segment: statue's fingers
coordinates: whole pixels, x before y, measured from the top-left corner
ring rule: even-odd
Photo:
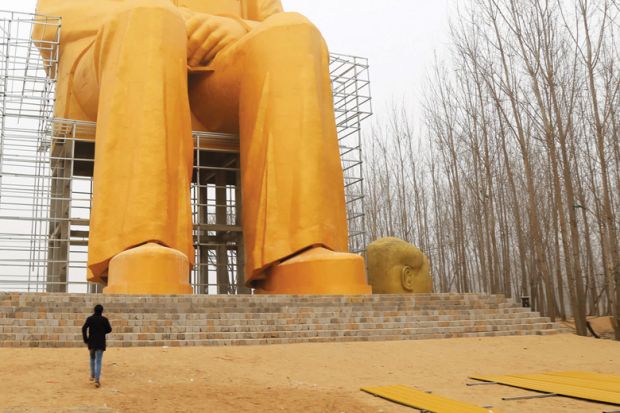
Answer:
[[[215,46],[209,51],[203,60],[203,61],[208,62],[212,61],[217,55],[221,50],[231,43],[231,41],[224,38]]]
[[[203,19],[201,15],[193,15],[193,16],[186,20],[186,30],[188,34],[188,38],[189,37],[201,26],[204,21],[204,17]]]
[[[198,65],[205,60],[205,58],[213,48],[215,48],[224,36],[222,31],[217,31],[210,34],[199,48],[193,54],[190,59],[190,66],[194,66]]]
[[[209,51],[210,45],[213,41],[213,35],[206,38],[198,48],[194,51],[193,55],[190,56],[189,61],[189,66],[196,66],[201,64],[204,60],[204,58]]]
[[[194,32],[192,32],[188,40],[187,51],[188,60],[191,62],[194,55],[201,47],[204,43],[211,35],[216,28],[217,27],[206,19]]]

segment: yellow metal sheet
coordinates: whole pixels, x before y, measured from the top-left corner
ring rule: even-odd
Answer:
[[[598,380],[586,380],[573,377],[573,384],[568,384],[564,383],[567,376],[557,376],[558,380],[552,382],[553,376],[549,374],[541,375],[502,375],[480,376],[471,376],[472,379],[480,380],[490,382],[495,382],[515,387],[543,392],[550,393],[583,399],[613,404],[620,404],[620,386],[610,388],[605,386],[603,382]],[[540,376],[545,376],[543,381]]]
[[[603,382],[610,382],[618,384],[620,387],[620,376],[607,374],[596,373],[592,372],[570,371],[564,372],[556,372],[544,373],[544,374],[557,376],[577,378]]]
[[[525,375],[512,375],[510,376],[520,378],[552,383],[574,386],[590,389],[603,390],[612,392],[616,392],[620,391],[620,384],[614,382],[589,379],[570,376],[561,376],[550,374],[527,374]]]
[[[501,413],[499,410],[483,408],[473,405],[420,391],[404,385],[394,385],[392,386],[362,387],[361,390],[382,398],[404,405],[418,409],[436,413]]]

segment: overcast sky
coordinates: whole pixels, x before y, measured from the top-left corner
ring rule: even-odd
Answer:
[[[391,100],[404,100],[409,110],[416,111],[420,100],[421,89],[434,58],[435,51],[441,54],[447,49],[448,35],[448,0],[282,0],[286,9],[300,12],[310,18],[321,30],[331,50],[335,52],[366,57],[369,58],[374,111],[378,115],[384,113]]]
[[[382,116],[388,103],[393,100],[399,101],[404,100],[410,111],[417,111],[422,86],[436,50],[440,55],[445,51],[448,38],[448,0],[283,0],[284,8],[289,11],[297,11],[307,16],[319,27],[333,52],[362,56],[370,59],[372,90],[375,114]],[[0,0],[0,9],[29,12],[34,12],[36,0]]]

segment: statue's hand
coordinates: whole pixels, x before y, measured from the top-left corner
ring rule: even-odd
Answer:
[[[239,40],[247,33],[247,29],[238,21],[233,18],[209,15],[210,14],[195,14],[185,21],[189,38],[188,45],[188,65],[195,66],[206,64],[215,58],[216,54],[229,45]]]

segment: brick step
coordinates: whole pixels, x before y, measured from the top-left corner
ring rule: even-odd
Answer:
[[[554,329],[554,323],[545,322],[540,323],[488,326],[475,326],[467,327],[461,326],[414,328],[349,329],[333,330],[272,331],[260,332],[231,332],[163,333],[136,333],[116,334],[110,338],[110,342],[119,341],[129,341],[186,340],[239,339],[286,338],[335,337],[343,337],[356,336],[360,337],[394,335],[401,335],[407,337],[419,334],[436,334],[451,335],[457,333],[482,333],[490,331],[498,332],[513,331],[533,331]],[[68,342],[73,341],[82,342],[82,334],[44,334],[0,333],[0,341],[43,341],[51,339],[56,339],[61,342]]]
[[[360,337],[353,336],[339,337],[319,337],[283,339],[279,338],[257,339],[234,339],[182,340],[148,340],[120,341],[112,340],[108,341],[108,347],[154,347],[217,346],[285,344],[306,343],[389,341],[412,340],[420,340],[454,338],[532,335],[539,335],[543,336],[563,333],[563,331],[550,329],[548,330],[526,331],[521,330],[503,331],[492,331],[480,333],[457,333],[443,334],[439,333],[421,334],[414,336],[391,335]],[[25,341],[0,341],[0,347],[33,347],[48,348],[71,347],[77,348],[85,346],[81,341],[63,342],[55,340]]]
[[[303,317],[293,314],[284,314],[276,313],[271,317],[246,317],[242,314],[237,315],[244,318],[205,318],[207,317],[177,320],[163,318],[135,319],[116,319],[111,316],[110,321],[117,326],[153,326],[179,324],[188,325],[219,325],[223,326],[257,324],[282,324],[305,323],[318,324],[343,322],[360,323],[409,322],[434,322],[468,320],[521,319],[528,319],[541,316],[539,313],[530,312],[526,313],[513,312],[495,312],[493,313],[428,315],[406,315],[390,316],[380,313],[372,316],[348,315],[335,316],[329,313],[319,317]],[[36,319],[8,319],[0,320],[0,325],[31,326],[66,326],[81,327],[85,320],[85,316],[79,318],[63,319],[58,318]]]
[[[261,312],[267,309],[282,311],[291,311],[291,310],[312,312],[324,309],[337,309],[346,308],[352,311],[368,309],[373,309],[385,311],[409,309],[479,309],[508,308],[519,307],[516,303],[508,302],[471,302],[435,303],[437,302],[421,303],[409,301],[410,302],[378,303],[327,304],[315,305],[306,305],[306,303],[299,303],[295,305],[263,304],[259,305],[247,305],[232,303],[223,303],[217,306],[196,304],[192,305],[173,305],[127,304],[103,304],[107,312],[125,312],[133,309],[137,309],[144,313],[157,312],[177,313],[196,312],[232,312],[236,311],[251,312]],[[35,305],[28,303],[0,306],[0,313],[22,311],[43,312],[41,311],[80,312],[89,311],[93,307],[89,304],[71,305],[52,304],[42,305]]]
[[[339,317],[370,317],[393,316],[432,316],[453,315],[474,316],[488,314],[529,314],[530,310],[520,307],[512,308],[454,310],[448,309],[434,310],[422,309],[392,310],[388,311],[372,309],[368,310],[354,310],[346,308],[310,312],[300,311],[275,312],[269,311],[255,313],[241,311],[236,308],[236,312],[208,313],[203,312],[189,313],[143,313],[132,311],[120,313],[104,312],[108,318],[116,320],[188,320],[211,319],[259,319],[290,318],[294,315],[298,317],[330,318]],[[0,314],[0,319],[45,319],[82,320],[90,314],[82,310],[78,312],[43,312],[17,311],[13,314],[8,313]]]
[[[352,321],[324,322],[320,320],[308,320],[302,323],[285,323],[281,324],[267,323],[219,325],[212,323],[201,325],[164,325],[160,324],[154,325],[118,326],[113,323],[114,334],[135,333],[173,333],[196,332],[249,332],[272,331],[331,330],[337,330],[345,328],[354,329],[408,328],[428,328],[435,327],[440,328],[456,326],[485,326],[510,325],[529,323],[550,323],[549,319],[545,317],[532,317],[530,318],[496,319],[482,320],[421,321],[411,322],[356,322]],[[46,325],[32,326],[12,326],[0,326],[0,333],[39,334],[78,334],[81,326],[50,326]]]
[[[34,294],[0,293],[0,346],[37,347],[83,347],[80,328],[96,302],[104,304],[105,314],[112,322],[114,331],[109,338],[110,345],[129,346],[160,345],[178,346],[195,345],[239,345],[303,342],[390,340],[498,335],[547,334],[565,332],[562,327],[500,295],[464,294],[397,295],[377,296],[114,296],[71,294]]]
[[[515,302],[504,300],[499,301],[475,300],[426,301],[414,300],[388,300],[380,302],[358,302],[344,303],[339,301],[310,303],[306,302],[276,302],[272,303],[266,302],[250,303],[233,300],[218,302],[209,301],[190,303],[179,303],[174,301],[159,303],[131,302],[120,302],[108,303],[97,301],[92,303],[86,302],[79,303],[73,302],[28,302],[20,301],[0,303],[0,308],[17,308],[21,307],[38,308],[78,308],[91,307],[98,302],[110,309],[119,308],[123,309],[128,307],[135,308],[176,310],[178,309],[189,310],[193,308],[210,309],[233,308],[256,308],[275,307],[279,308],[300,307],[312,308],[317,307],[341,307],[345,306],[354,308],[358,307],[391,306],[395,307],[404,305],[422,307],[451,307],[468,306],[519,305]]]
[[[434,322],[458,320],[488,320],[500,318],[523,319],[538,317],[540,313],[530,312],[517,312],[504,311],[500,312],[468,313],[427,315],[413,314],[387,315],[380,312],[369,315],[358,314],[336,315],[328,313],[310,316],[303,316],[292,314],[275,313],[271,314],[263,314],[259,317],[248,317],[243,314],[236,314],[237,318],[229,317],[191,317],[172,319],[163,315],[159,318],[150,317],[146,318],[134,315],[129,318],[119,318],[109,317],[112,323],[119,326],[150,326],[179,324],[194,325],[243,325],[261,323],[284,324],[309,322],[314,323],[353,322],[419,322],[430,321]],[[87,316],[64,318],[57,314],[52,317],[48,314],[49,318],[9,319],[0,319],[0,325],[39,326],[81,326]]]
[[[465,320],[524,319],[539,317],[539,313],[531,312],[523,312],[504,311],[500,312],[473,312],[454,314],[428,315],[411,315],[403,314],[395,316],[389,316],[379,312],[370,316],[358,314],[351,314],[336,316],[330,312],[317,316],[301,316],[293,314],[274,313],[270,314],[263,314],[259,317],[248,317],[243,314],[236,314],[240,318],[196,317],[174,319],[166,318],[164,314],[159,318],[148,317],[144,318],[134,315],[130,315],[125,318],[108,317],[114,326],[154,326],[179,324],[199,326],[204,325],[216,325],[229,326],[234,325],[273,324],[277,325],[297,323],[333,323],[337,322],[352,323],[417,322],[443,322]],[[73,315],[53,314],[48,314],[48,318],[34,318],[0,319],[0,325],[27,326],[58,326],[79,327],[83,325],[86,316],[77,317]]]
[[[132,308],[105,310],[106,315],[128,316],[133,314],[145,317],[154,317],[165,313],[171,320],[179,316],[198,315],[204,317],[210,317],[220,314],[244,314],[253,316],[263,314],[286,314],[347,313],[379,312],[386,313],[403,312],[436,313],[444,311],[465,313],[473,311],[489,311],[508,310],[527,313],[529,309],[515,306],[495,305],[483,307],[469,308],[465,307],[461,308],[443,307],[434,308],[410,306],[390,307],[383,307],[379,306],[369,307],[322,307],[310,308],[304,307],[290,308],[267,307],[256,309],[245,309],[241,307],[235,307],[216,309],[209,311],[199,308],[183,311],[168,311],[162,308],[155,311],[146,311],[142,308]],[[91,312],[91,308],[85,307],[73,309],[34,309],[26,307],[8,308],[0,309],[0,318],[21,317],[34,314],[38,316],[42,314],[65,314],[80,317]]]
[[[465,302],[437,304],[433,302],[426,304],[411,302],[401,302],[399,303],[371,303],[359,304],[355,303],[346,305],[338,304],[328,305],[328,304],[308,306],[301,303],[297,305],[271,305],[267,304],[261,305],[236,305],[232,303],[226,303],[219,306],[210,306],[197,304],[189,306],[177,305],[125,304],[104,305],[106,312],[126,312],[133,309],[138,309],[143,313],[160,312],[176,313],[197,312],[232,312],[236,311],[253,312],[262,312],[268,309],[272,310],[289,311],[293,310],[311,312],[320,311],[327,308],[341,309],[346,308],[352,311],[370,309],[385,311],[413,309],[481,309],[510,308],[519,307],[514,303],[507,302],[495,303],[469,303]],[[10,306],[0,306],[0,313],[7,313],[23,311],[36,312],[81,312],[88,311],[93,307],[89,305],[58,305],[54,304],[42,305],[21,304]]]
[[[271,304],[286,303],[336,303],[345,304],[369,302],[408,301],[416,301],[420,302],[429,301],[467,300],[474,301],[503,301],[507,299],[502,295],[492,295],[472,293],[468,294],[447,293],[407,295],[409,294],[346,296],[320,295],[301,296],[297,295],[241,295],[237,296],[213,295],[147,296],[125,295],[106,295],[94,294],[85,296],[81,294],[47,293],[14,293],[0,292],[0,303],[7,301],[13,302],[33,302],[94,303],[99,302],[103,304],[118,303],[146,303],[153,304],[174,302],[179,303],[210,303],[217,304],[233,301],[240,303],[244,302],[251,304],[267,303]]]

